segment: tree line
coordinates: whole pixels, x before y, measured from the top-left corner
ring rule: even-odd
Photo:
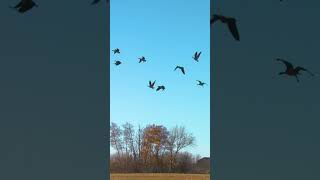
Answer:
[[[136,130],[131,123],[126,123],[120,126],[115,123],[111,123],[110,130],[110,145],[116,152],[110,155],[110,169],[111,173],[202,173],[200,169],[197,166],[197,162],[201,157],[185,151],[187,147],[195,146],[195,138],[191,133],[187,132],[186,128],[182,126],[176,126],[168,130],[165,126],[152,124],[142,128],[139,126]]]

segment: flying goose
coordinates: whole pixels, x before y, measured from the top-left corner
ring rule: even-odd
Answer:
[[[115,52],[113,53],[116,54],[116,53],[120,54],[120,50],[121,49],[117,48],[111,51]]]
[[[180,66],[176,66],[176,69],[175,67],[174,71],[178,69],[180,69],[183,74],[185,74],[185,72],[184,67]]]
[[[139,63],[144,62],[146,62],[146,60],[144,56],[140,57],[142,58],[137,58],[139,59]]]
[[[148,87],[152,89],[154,89],[154,86],[156,81],[151,82],[150,80],[149,82],[149,86]]]
[[[117,61],[116,60],[114,64],[117,66],[121,64],[122,64],[122,62],[118,60]]]
[[[233,36],[235,40],[240,41],[240,37],[237,27],[236,23],[236,19],[231,17],[228,17],[220,15],[215,14],[211,17],[210,22],[210,24],[214,24],[214,22],[218,21],[216,20],[220,20],[222,23],[226,23],[229,29],[229,30]]]
[[[283,75],[285,74],[289,76],[295,76],[297,81],[298,82],[299,82],[298,75],[302,75],[300,73],[300,71],[304,71],[308,72],[311,76],[313,76],[315,75],[308,70],[302,67],[298,66],[294,68],[294,66],[289,62],[283,59],[279,58],[278,58],[275,60],[280,61],[285,64],[286,68],[287,69],[283,72],[279,72],[279,75]]]
[[[198,82],[197,86],[198,85],[203,87],[206,83],[203,82],[199,80],[197,80]]]
[[[193,59],[198,62],[199,60],[200,54],[201,56],[201,50],[198,54],[198,52],[195,52]]]
[[[156,91],[163,90],[164,91],[165,90],[165,86],[161,85],[163,86],[158,86],[156,90]]]

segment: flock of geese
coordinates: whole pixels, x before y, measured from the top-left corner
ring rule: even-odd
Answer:
[[[214,14],[213,14],[210,19],[210,24],[214,24],[215,22],[219,21],[227,25],[229,30],[233,37],[236,41],[240,41],[240,35],[237,26],[236,19],[232,17],[227,17],[222,15]],[[308,70],[300,66],[295,67],[289,62],[285,60],[280,58],[276,58],[277,61],[281,62],[286,66],[286,70],[284,72],[280,72],[279,75],[283,75],[294,76],[296,79],[298,83],[299,81],[298,75],[302,75],[299,73],[302,71],[308,72],[311,76],[315,75]],[[8,6],[11,8],[16,10],[20,13],[24,13],[30,10],[34,7],[40,7],[32,0],[21,0],[19,3],[14,6]],[[199,58],[201,54],[201,52],[196,52],[194,55],[193,59],[197,62],[199,62]],[[176,66],[175,70],[179,69],[184,75],[185,73],[184,67],[180,66]],[[146,61],[145,57],[141,56],[143,57],[139,58],[139,63],[145,63]],[[92,5],[98,4],[102,0],[93,0],[91,4]],[[165,86],[161,85],[163,86],[158,86],[157,91],[166,89],[165,88]],[[199,80],[196,81],[198,81],[198,85],[202,86],[207,83],[205,83]],[[114,54],[119,53],[120,55],[120,50],[115,48],[114,53]],[[154,83],[149,82],[149,87],[153,89]],[[115,64],[117,66],[121,64],[121,61],[116,61]],[[105,0],[108,2],[111,0]]]
[[[199,62],[200,54],[201,56],[201,51],[199,52],[195,52],[194,56],[192,58],[197,62]],[[186,74],[184,67],[177,65],[174,70],[175,72],[178,68],[184,76]],[[155,87],[156,80],[153,81],[149,80],[148,88],[154,89]],[[156,91],[160,91],[160,90],[164,91],[166,89],[164,85],[159,85],[158,87],[157,85]],[[139,63],[144,63],[146,62],[146,58],[143,56],[139,58]],[[120,49],[118,48],[112,50],[114,55],[116,54],[120,54]],[[197,80],[198,84],[196,84],[203,87],[206,83],[199,80]],[[121,65],[123,63],[119,60],[117,60],[113,63],[117,66]]]
[[[210,19],[210,23],[211,25],[218,21],[219,21],[227,25],[228,28],[233,37],[236,41],[240,41],[240,37],[239,32],[237,26],[236,19],[232,17],[227,17],[222,15],[214,14],[213,14]],[[294,67],[293,64],[285,60],[280,58],[276,58],[276,61],[281,62],[286,66],[286,70],[283,72],[279,72],[279,75],[283,75],[294,76],[296,79],[298,83],[299,81],[298,75],[301,75],[300,71],[305,71],[309,73],[312,77],[313,76],[315,75],[308,70],[300,66]]]
[[[40,7],[32,0],[21,0],[19,3],[14,6],[8,6],[18,11],[20,13],[24,13],[30,10],[35,7]],[[201,52],[196,52],[193,57],[193,59],[197,62],[199,62],[199,57],[200,59]],[[174,70],[175,72],[178,68],[182,73],[183,74],[185,74],[185,70],[184,67],[180,66],[176,66]],[[156,81],[149,81],[149,83],[148,87],[154,90]],[[156,89],[156,91],[160,91],[160,90],[164,91],[165,90],[165,86],[163,85],[159,85]],[[143,55],[140,59],[139,57],[139,63],[145,63],[146,61],[146,59]],[[203,87],[206,83],[203,82],[197,79],[198,85]],[[116,54],[120,54],[120,50],[121,49],[117,48],[111,51],[115,52],[113,53]],[[98,4],[102,0],[93,0],[91,4],[92,5]],[[114,64],[117,66],[121,65],[123,63],[119,60],[116,60]],[[111,0],[105,0],[108,2]]]

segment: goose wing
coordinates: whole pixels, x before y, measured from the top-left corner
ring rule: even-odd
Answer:
[[[236,20],[233,18],[229,20],[227,24],[228,24],[229,31],[230,31],[234,38],[238,41],[240,40],[240,37],[236,23]]]
[[[15,6],[11,8],[18,8],[22,6],[24,2],[25,1],[21,1]]]
[[[182,67],[180,68],[183,74],[185,74],[184,68]]]
[[[294,69],[298,72],[301,71],[306,71],[307,72],[312,76],[314,76],[314,74],[308,70],[302,67],[299,66]]]
[[[18,12],[23,13],[27,12],[28,10],[32,9],[32,6],[21,6],[18,11]]]
[[[199,58],[201,54],[201,51],[200,51],[197,56]]]
[[[195,58],[197,58],[198,52],[195,52],[194,57]]]
[[[211,16],[210,20],[210,24],[212,24],[218,20],[222,19],[221,18],[221,17],[222,16],[218,15],[215,14]]]
[[[293,65],[289,62],[283,59],[278,58],[275,60],[283,62],[286,66],[287,69],[293,69]]]

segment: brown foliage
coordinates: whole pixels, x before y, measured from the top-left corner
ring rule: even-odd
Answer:
[[[163,125],[149,125],[144,128],[139,128],[136,132],[133,126],[129,123],[122,125],[122,128],[113,122],[110,129],[110,138],[111,146],[116,150],[115,154],[111,155],[110,162],[110,171],[113,173],[140,173],[144,172],[151,173],[149,172],[158,173],[176,172],[183,173],[190,173],[194,171],[196,163],[196,157],[189,153],[181,151],[187,147],[195,145],[195,139],[193,135],[187,132],[184,127],[175,127],[169,131]]]

